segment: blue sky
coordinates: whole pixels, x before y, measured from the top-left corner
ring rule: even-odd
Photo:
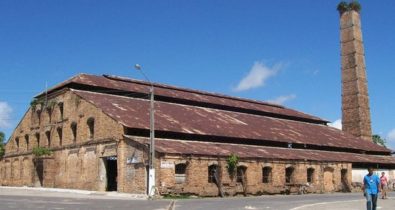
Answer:
[[[95,74],[112,74],[144,79],[131,67],[136,63],[140,63],[152,81],[236,96],[281,103],[286,106],[333,121],[341,118],[341,92],[339,30],[339,15],[336,9],[337,1],[315,0],[255,0],[242,1],[226,0],[119,1],[98,0],[38,1],[27,1],[1,0],[0,8],[0,130],[5,131],[8,137],[26,111],[33,96],[46,88],[46,83],[51,86],[81,72]],[[373,131],[388,139],[390,147],[395,148],[395,100],[393,96],[395,76],[395,0],[372,1],[362,0],[362,23],[365,46]]]

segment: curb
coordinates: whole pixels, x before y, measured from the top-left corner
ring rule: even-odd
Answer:
[[[130,194],[126,193],[110,192],[93,191],[83,190],[70,189],[58,188],[53,188],[33,187],[28,187],[26,186],[20,187],[4,186],[0,186],[0,189],[6,189],[27,190],[35,191],[50,192],[54,192],[65,193],[78,194],[85,195],[100,196],[124,198],[138,199],[145,200],[143,199],[148,199],[148,196],[144,194]]]

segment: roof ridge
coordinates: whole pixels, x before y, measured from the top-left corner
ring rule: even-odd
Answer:
[[[258,104],[263,105],[271,106],[279,108],[285,108],[287,107],[281,105],[275,104],[268,102],[259,100],[249,99],[238,97],[228,95],[224,94],[206,91],[204,91],[188,88],[179,87],[171,85],[161,83],[157,83],[153,82],[152,84],[154,87],[158,87],[168,89],[178,90],[186,92],[195,93],[211,96],[216,97],[230,99],[234,100],[241,101]],[[108,79],[117,80],[127,82],[132,82],[141,84],[146,85],[151,85],[150,83],[142,80],[133,79],[131,78],[112,75],[103,74],[104,77]]]

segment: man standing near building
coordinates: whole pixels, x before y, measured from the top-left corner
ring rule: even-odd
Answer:
[[[378,193],[380,192],[380,180],[378,176],[374,174],[373,175],[374,169],[371,167],[369,167],[368,170],[369,173],[364,177],[363,184],[364,195],[365,195],[367,202],[367,210],[376,210],[377,204]]]
[[[386,199],[387,197],[387,189],[388,181],[386,175],[385,177],[385,172],[382,172],[382,176],[380,178],[381,192],[382,190],[381,195],[382,193],[382,199]]]

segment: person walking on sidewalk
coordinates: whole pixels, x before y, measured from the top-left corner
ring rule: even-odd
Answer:
[[[365,195],[367,203],[367,210],[376,210],[377,204],[377,198],[380,191],[380,180],[378,176],[374,174],[373,175],[374,169],[371,167],[369,167],[368,170],[369,173],[364,177],[363,184],[364,195]]]
[[[385,172],[382,172],[382,176],[380,178],[381,191],[382,199],[387,199],[387,191],[388,181],[386,175],[385,177]]]

